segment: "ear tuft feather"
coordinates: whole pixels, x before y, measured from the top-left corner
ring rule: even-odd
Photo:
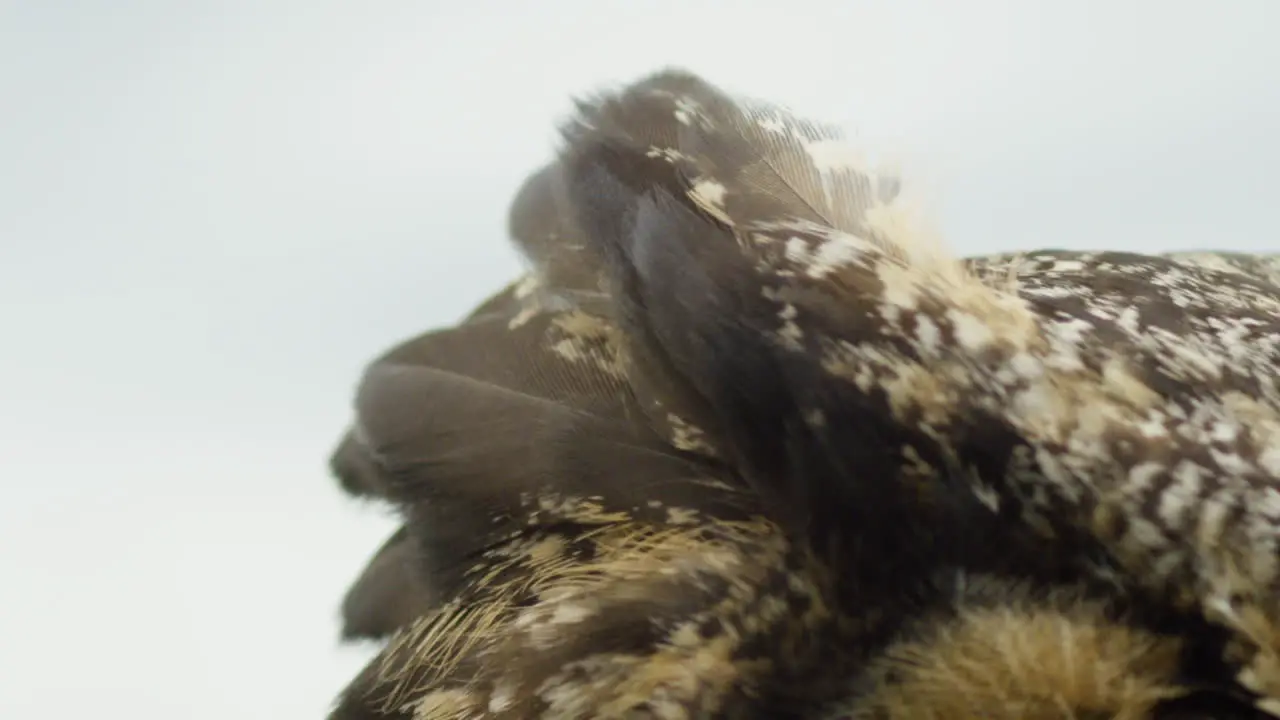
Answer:
[[[676,389],[697,418],[728,450],[735,466],[787,526],[816,542],[823,552],[860,553],[863,572],[878,573],[876,584],[857,572],[858,584],[893,586],[892,577],[914,582],[960,547],[984,509],[970,494],[903,477],[900,449],[913,444],[913,432],[901,423],[884,421],[885,411],[814,362],[814,347],[799,347],[797,319],[819,333],[824,323],[845,322],[850,330],[869,324],[858,315],[873,310],[865,301],[832,319],[810,312],[798,319],[795,294],[830,309],[821,263],[848,260],[860,249],[899,266],[915,252],[885,230],[879,216],[897,190],[839,151],[840,135],[763,105],[742,106],[708,84],[661,76],[585,108],[565,128],[566,147],[561,155],[568,203],[587,243],[604,268],[635,375]],[[971,282],[957,263],[924,265],[953,283]],[[879,290],[873,267],[848,281],[868,293]],[[921,461],[944,469],[948,459],[926,447]],[[857,540],[840,541],[841,527],[857,528]],[[806,272],[817,277],[805,287],[790,280]]]

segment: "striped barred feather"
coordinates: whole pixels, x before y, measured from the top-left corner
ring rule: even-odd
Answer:
[[[346,491],[396,506],[404,523],[371,561],[344,600],[344,635],[383,639],[383,650],[337,701],[332,718],[781,718],[905,720],[909,718],[1251,718],[1280,707],[1280,571],[1276,559],[1279,460],[1280,260],[1243,254],[1038,251],[970,259],[955,257],[921,225],[896,175],[877,166],[838,132],[763,102],[739,100],[694,75],[672,69],[578,103],[557,158],[524,183],[511,207],[509,232],[532,268],[461,322],[406,342],[370,364],[356,395],[356,419],[331,461]]]

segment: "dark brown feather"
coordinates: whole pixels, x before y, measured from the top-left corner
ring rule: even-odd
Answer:
[[[370,561],[346,595],[342,607],[343,626],[342,633],[344,639],[381,639],[409,625],[432,610],[434,605],[428,582],[429,574],[423,571],[418,545],[403,526],[389,538]]]

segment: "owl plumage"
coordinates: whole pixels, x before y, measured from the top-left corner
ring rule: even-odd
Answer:
[[[835,132],[766,104],[737,99],[687,72],[667,71],[578,104],[558,158],[527,181],[511,207],[511,234],[533,269],[458,324],[406,342],[371,364],[357,393],[356,421],[332,459],[345,490],[394,504],[405,520],[351,589],[343,605],[346,636],[386,638],[385,648],[340,697],[333,718],[927,718],[1252,718],[1280,696],[1274,534],[1277,339],[1280,264],[1266,257],[1206,253],[1163,256],[1047,251],[961,260],[923,233],[896,177],[873,167]]]

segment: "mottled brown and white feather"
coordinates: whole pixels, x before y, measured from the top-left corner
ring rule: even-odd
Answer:
[[[354,634],[392,635],[384,651],[344,694],[334,718],[840,717],[875,718],[1246,718],[1257,711],[1241,706],[1231,675],[1270,708],[1280,696],[1280,571],[1277,567],[1279,448],[1280,263],[1266,256],[1039,251],[966,260],[951,255],[919,224],[898,183],[836,132],[763,103],[739,100],[691,74],[670,70],[580,103],[559,158],[527,181],[512,206],[511,233],[533,270],[462,323],[409,342],[371,365],[357,399],[357,423],[333,461],[348,491],[394,502],[407,520],[348,596],[347,622]]]

